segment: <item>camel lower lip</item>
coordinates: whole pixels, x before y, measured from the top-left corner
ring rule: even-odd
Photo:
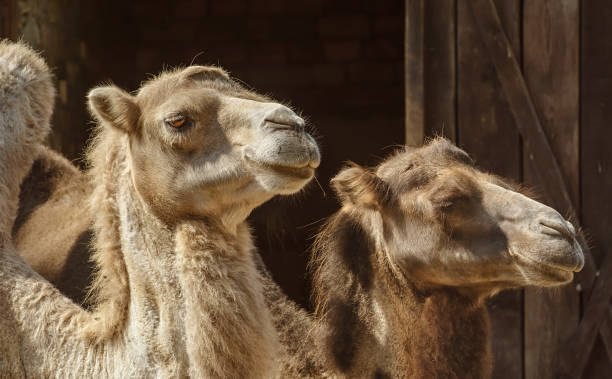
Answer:
[[[247,155],[247,158],[251,163],[256,165],[256,166],[275,171],[275,172],[285,176],[295,177],[303,179],[309,179],[313,176],[314,170],[310,165],[310,163],[300,166],[293,166],[285,165],[263,162],[251,159]]]
[[[539,260],[534,259],[528,256],[521,254],[517,254],[522,258],[527,260],[540,266],[542,266],[549,270],[568,272],[572,273],[581,271],[582,267],[577,263],[572,262],[571,264],[562,264],[556,263],[546,262]]]
[[[280,166],[272,165],[270,166],[265,166],[276,172],[287,176],[296,177],[304,179],[310,179],[313,175],[313,169],[308,166],[298,168],[287,166]]]

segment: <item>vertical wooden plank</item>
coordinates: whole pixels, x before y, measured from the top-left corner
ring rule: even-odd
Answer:
[[[581,168],[581,214],[583,225],[594,240],[592,251],[595,260],[599,266],[604,256],[612,254],[612,234],[609,229],[612,224],[612,201],[601,201],[612,193],[612,150],[608,146],[608,142],[612,136],[611,126],[612,122],[612,59],[612,38],[608,38],[612,32],[612,3],[604,0],[593,0],[582,4],[581,67]]]
[[[424,66],[423,70],[424,92],[424,126],[425,136],[444,136],[454,141],[456,141],[456,0],[428,0],[424,5]]]
[[[520,163],[519,135],[511,112],[502,89],[493,64],[489,59],[488,52],[482,42],[467,3],[459,2],[458,15],[459,22],[458,33],[459,58],[458,63],[458,108],[459,106],[458,119],[459,124],[458,137],[459,144],[472,154],[480,167],[504,176],[520,180]],[[495,1],[498,13],[514,50],[515,56],[520,60],[519,1],[501,1]]]
[[[519,133],[493,64],[478,32],[468,3],[459,1],[458,6],[458,143],[475,158],[478,165],[483,168],[518,181],[521,177],[521,149]],[[491,319],[492,333],[492,345],[494,356],[494,378],[519,378],[523,377],[522,291],[506,291],[488,302]],[[498,13],[516,57],[520,60],[521,55],[520,30],[520,1],[506,1],[500,0],[495,2]]]
[[[524,3],[523,36],[523,66],[525,81],[531,93],[533,102],[552,149],[559,162],[570,197],[576,210],[579,205],[578,197],[579,175],[578,137],[579,97],[578,68],[579,58],[579,17],[578,0],[544,0]],[[565,343],[579,322],[579,295],[574,286],[567,286],[561,289],[547,290],[526,289],[525,294],[525,378],[552,378],[556,372],[555,355],[562,343]],[[535,174],[528,165],[524,167],[526,182],[532,184],[538,183]]]
[[[590,0],[582,3],[581,12],[581,132],[580,136],[581,208],[582,224],[592,238],[592,254],[599,267],[604,257],[612,255],[612,202],[606,200],[612,192],[612,150],[607,146],[612,138],[612,115],[610,111],[612,107],[612,38],[608,37],[612,34],[612,3],[604,0]],[[600,365],[607,365],[609,370],[611,364],[609,360],[612,355],[612,346],[607,346],[603,345],[607,348],[607,362],[599,362]],[[608,315],[608,321],[602,328],[610,339],[612,324]],[[605,360],[606,355],[594,351],[591,360],[599,358]],[[602,344],[596,344],[593,349],[601,348]],[[585,377],[597,377],[586,372]]]
[[[421,146],[424,136],[424,93],[423,70],[424,55],[423,50],[423,30],[424,0],[406,0],[405,7],[405,109],[406,125],[405,144],[412,146]]]
[[[599,335],[603,344],[607,358],[605,360],[610,369],[608,372],[612,372],[612,308],[609,307],[606,314],[605,319],[601,325]]]
[[[15,4],[16,0],[5,0],[0,3],[0,38],[4,38],[15,39],[15,26],[16,22],[15,11]]]

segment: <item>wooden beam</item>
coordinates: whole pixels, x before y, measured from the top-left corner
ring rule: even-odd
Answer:
[[[610,306],[610,299],[612,296],[612,256],[608,255],[605,258],[596,281],[595,280],[591,295],[584,311],[584,316],[577,329],[564,346],[562,346],[558,355],[559,373],[559,377],[576,378],[580,378],[588,361],[594,342],[605,315]]]
[[[424,25],[424,0],[406,0],[405,5],[405,115],[406,119],[405,126],[406,131],[405,138],[405,144],[412,146],[419,146],[423,143],[424,135],[424,70],[423,66],[424,62]]]
[[[500,174],[517,182],[521,180],[521,151],[520,136],[516,127],[514,118],[504,94],[494,66],[480,36],[469,5],[467,1],[457,1],[457,35],[458,57],[457,61],[458,95],[457,100],[458,144],[471,154],[480,168]],[[510,379],[521,378],[523,373],[523,290],[504,291],[504,292],[486,302],[490,316],[492,348],[494,365],[492,377],[498,379]],[[520,8],[520,0],[499,0],[495,2],[506,35],[511,43],[514,55],[521,57]],[[492,146],[503,146],[503,148],[492,148]]]
[[[609,229],[612,224],[612,203],[604,200],[612,191],[612,151],[606,142],[612,138],[612,130],[609,126],[612,122],[612,115],[609,111],[612,105],[612,39],[601,37],[611,35],[612,3],[607,0],[590,0],[582,3],[581,10],[581,133],[581,190],[582,202],[581,206],[582,226],[588,231],[592,245],[592,251],[595,261],[600,262],[612,255],[612,234]],[[598,345],[605,349],[610,346],[609,337],[604,323],[599,331],[603,344]],[[607,330],[612,328],[612,323],[608,321]],[[600,358],[606,355],[593,351],[591,355],[599,353]],[[606,313],[608,320],[610,316],[609,309]]]
[[[424,136],[443,136],[455,142],[457,125],[456,114],[457,107],[456,100],[457,81],[456,74],[456,59],[457,55],[456,48],[457,39],[456,32],[456,12],[457,0],[427,0],[424,4],[424,43],[423,47],[424,61],[423,72],[424,94]]]
[[[545,133],[554,156],[562,158],[558,161],[564,186],[567,190],[576,214],[579,212],[579,165],[579,13],[578,0],[540,0],[523,4],[523,57],[522,72],[541,125]],[[559,349],[577,328],[580,318],[580,293],[574,285],[551,289],[525,288],[525,379],[553,379],[557,369],[556,355]],[[524,182],[530,185],[538,184],[539,173],[529,164],[524,169]],[[525,151],[524,162],[529,161],[530,151]]]
[[[7,0],[0,2],[0,38],[16,39],[16,33],[15,29],[16,23],[15,0]]]
[[[605,319],[600,329],[600,336],[605,347],[609,359],[612,363],[612,308],[608,307],[608,311],[606,313]]]

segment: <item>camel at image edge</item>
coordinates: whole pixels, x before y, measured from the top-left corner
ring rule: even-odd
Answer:
[[[97,87],[88,94],[88,104],[98,126],[88,152],[87,201],[78,205],[91,214],[96,272],[92,312],[82,309],[36,273],[20,257],[11,234],[17,211],[20,184],[38,155],[49,154],[41,144],[48,133],[54,93],[48,68],[39,56],[22,43],[0,42],[0,177],[1,237],[0,266],[0,377],[267,377],[278,375],[275,360],[280,349],[252,254],[252,240],[245,220],[251,210],[276,195],[298,192],[312,177],[320,159],[316,142],[304,131],[304,121],[287,107],[240,87],[220,68],[197,66],[166,72],[145,83],[134,96],[114,86]]]
[[[342,203],[342,209],[330,217],[317,238],[313,259],[316,314],[310,315],[287,298],[262,266],[265,294],[283,349],[279,358],[284,377],[319,377],[323,376],[380,377],[488,377],[491,370],[488,317],[482,300],[504,289],[529,285],[554,286],[569,282],[583,263],[581,251],[575,239],[573,226],[552,209],[530,199],[499,178],[478,171],[465,153],[445,140],[434,140],[422,148],[401,150],[372,170],[354,165],[340,172],[332,183]],[[67,189],[68,182],[80,176],[70,164],[48,152],[44,152],[35,163],[22,188],[22,207],[15,232],[17,242],[32,246],[32,252],[43,243],[28,236],[48,224],[48,218],[75,212],[81,195],[74,189]],[[75,255],[87,256],[87,245],[77,242],[89,229],[86,221],[60,239],[72,242],[62,245],[57,256],[42,253],[26,259],[61,287],[68,288],[73,278],[64,266]],[[61,201],[70,195],[72,201]]]

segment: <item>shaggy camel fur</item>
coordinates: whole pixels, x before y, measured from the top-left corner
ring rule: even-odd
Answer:
[[[438,139],[419,149],[401,151],[372,170],[354,165],[343,170],[333,179],[332,184],[342,202],[342,209],[328,219],[315,241],[313,255],[315,315],[310,318],[287,299],[266,274],[265,286],[266,298],[286,353],[283,370],[286,377],[318,377],[329,374],[345,377],[382,378],[490,378],[492,365],[490,349],[488,314],[483,300],[505,289],[526,286],[556,286],[571,282],[574,273],[582,268],[584,260],[573,226],[554,210],[529,198],[499,178],[476,170],[468,155],[444,139]]]
[[[0,204],[2,208],[0,258],[1,345],[0,376],[57,377],[275,377],[278,344],[251,253],[253,246],[245,219],[252,209],[276,195],[296,192],[311,179],[320,159],[316,143],[304,130],[304,122],[288,108],[242,88],[218,68],[196,66],[165,73],[145,84],[134,97],[114,86],[98,87],[89,93],[89,106],[98,123],[96,136],[87,156],[90,166],[88,179],[92,187],[89,211],[93,218],[95,274],[93,312],[88,312],[70,301],[36,273],[18,256],[11,236],[20,184],[41,149],[39,143],[46,137],[52,105],[52,86],[46,65],[36,54],[23,45],[4,42],[0,46],[0,92],[3,101],[0,116],[1,169]]]
[[[316,314],[310,315],[287,298],[258,259],[264,282],[264,291],[283,350],[280,357],[284,377],[320,377],[329,376],[352,377],[489,377],[491,370],[488,316],[483,300],[501,290],[529,285],[554,286],[568,282],[583,263],[581,251],[575,240],[573,227],[554,210],[530,199],[497,177],[478,171],[465,153],[447,141],[438,139],[419,149],[399,152],[373,170],[355,166],[347,168],[337,175],[333,184],[342,202],[342,209],[329,219],[317,237],[311,266],[314,270]],[[30,185],[44,187],[44,181],[32,181]],[[76,246],[73,254],[87,255]],[[68,274],[59,277],[61,282],[70,279]]]
[[[0,41],[0,83],[0,126],[19,129],[19,133],[0,133],[0,250],[10,243],[10,230],[17,213],[19,187],[31,164],[35,151],[34,145],[42,135],[46,135],[50,127],[49,122],[53,108],[55,95],[50,72],[44,61],[28,50],[4,41]],[[0,377],[22,378],[26,376],[21,354],[18,334],[19,322],[10,310],[10,299],[0,290]]]

